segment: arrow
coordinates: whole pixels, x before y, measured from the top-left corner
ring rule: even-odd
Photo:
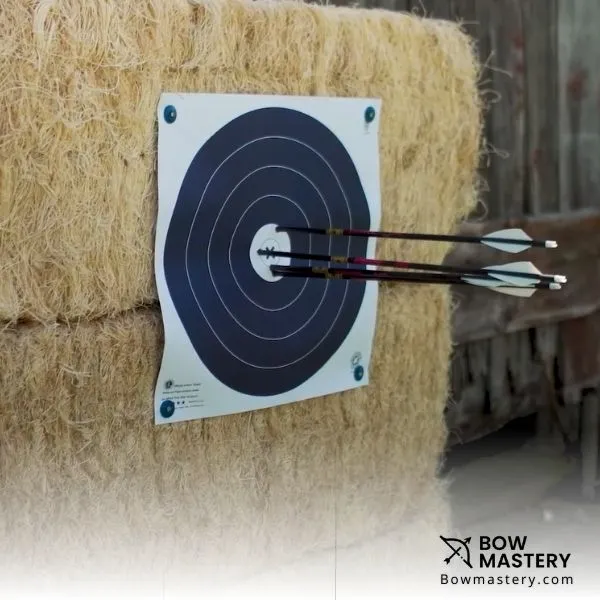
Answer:
[[[403,269],[418,269],[446,273],[492,276],[513,285],[527,285],[527,281],[543,281],[561,283],[566,283],[566,278],[562,275],[544,275],[530,262],[519,262],[481,268],[467,268],[445,265],[438,265],[387,260],[372,259],[357,257],[333,256],[329,255],[278,251],[269,249],[265,250],[260,249],[257,254],[265,256],[282,257],[301,260],[309,260],[338,263],[391,267]]]
[[[351,229],[329,228],[315,228],[291,226],[277,226],[276,231],[299,232],[310,234],[336,236],[367,237],[439,241],[470,243],[481,244],[510,253],[517,253],[532,247],[557,248],[557,243],[552,240],[534,240],[521,229],[509,229],[501,230],[482,236],[445,235],[389,232]]]
[[[520,297],[530,297],[539,289],[545,289],[556,290],[561,288],[560,284],[552,282],[533,282],[524,286],[512,286],[491,277],[477,276],[464,277],[457,275],[449,275],[438,273],[404,273],[389,271],[366,270],[343,268],[282,266],[272,266],[271,270],[274,275],[333,279],[390,281],[437,284],[462,284],[475,285],[487,287],[492,291]]]

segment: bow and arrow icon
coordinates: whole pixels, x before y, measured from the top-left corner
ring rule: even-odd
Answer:
[[[447,565],[457,555],[469,568],[473,568],[470,558],[470,550],[469,545],[471,541],[471,537],[468,537],[463,540],[456,538],[446,538],[440,535],[441,540],[452,550],[452,554],[443,560]]]

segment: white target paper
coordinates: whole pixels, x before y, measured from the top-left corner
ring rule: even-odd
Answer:
[[[169,423],[254,410],[344,391],[368,384],[377,305],[377,283],[273,276],[271,264],[328,266],[322,262],[267,258],[258,255],[259,248],[316,254],[375,257],[375,238],[313,235],[277,231],[277,225],[356,229],[379,229],[380,221],[378,127],[381,103],[376,99],[168,93],[161,96],[158,108],[158,214],[155,248],[155,273],[165,332],[163,357],[155,392],[155,423]]]

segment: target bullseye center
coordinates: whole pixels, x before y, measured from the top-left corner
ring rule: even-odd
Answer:
[[[290,259],[286,257],[276,257],[257,254],[259,250],[267,251],[272,250],[286,252],[291,252],[291,244],[289,236],[286,232],[277,231],[277,224],[266,224],[257,231],[250,246],[250,259],[252,266],[257,274],[264,280],[270,282],[274,282],[278,281],[283,277],[272,274],[270,267],[274,265],[290,265]]]

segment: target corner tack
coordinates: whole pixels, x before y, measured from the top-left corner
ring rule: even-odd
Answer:
[[[379,99],[218,94],[164,93],[158,105],[158,212],[155,243],[155,273],[166,340],[154,397],[155,423],[160,424],[244,412],[336,393],[367,385],[376,320],[378,287],[376,282],[273,277],[271,263],[318,266],[318,262],[260,256],[257,250],[271,248],[299,253],[375,257],[376,238],[321,236],[294,231],[284,234],[276,226],[363,229],[380,228],[379,121],[381,106]]]

